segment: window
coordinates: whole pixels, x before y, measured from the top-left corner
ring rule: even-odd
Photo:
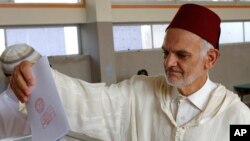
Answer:
[[[243,42],[243,23],[241,22],[226,22],[221,24],[221,31],[220,42],[221,44],[226,43],[236,43]]]
[[[234,0],[179,0],[184,2],[185,1],[185,2],[189,1],[193,2],[191,1],[196,2],[202,2],[200,1],[205,2],[233,2]]]
[[[14,0],[15,3],[79,3],[82,1],[80,0]]]
[[[162,46],[165,34],[166,26],[167,28],[168,24],[154,24],[152,25],[153,37],[152,35],[153,39],[153,48],[161,48]]]
[[[112,0],[110,1],[115,3],[116,2],[127,3],[131,2],[136,3],[140,3],[155,2],[178,2],[176,3],[181,2],[232,2],[237,0]],[[250,0],[240,0],[243,1],[250,1]]]
[[[244,22],[244,32],[245,38],[245,42],[250,42],[250,22]]]
[[[174,1],[172,0],[110,0],[113,2],[156,2],[169,1]]]
[[[0,29],[0,53],[2,53],[4,51],[5,47],[5,42],[4,29]]]
[[[84,1],[85,0],[0,0],[0,3],[80,3]]]
[[[5,48],[7,45],[7,47],[14,44],[21,43],[25,43],[33,47],[43,55],[49,56],[54,55],[63,55],[78,54],[80,53],[78,43],[78,33],[77,26],[55,26],[49,27],[45,26],[47,27],[28,27],[22,28],[24,27],[14,28],[6,28],[1,30],[0,34],[1,41],[5,41],[5,44],[0,44],[1,50],[0,49],[1,53]]]
[[[114,45],[115,51],[134,50],[148,49],[157,48],[161,48],[165,34],[165,29],[166,31],[167,24],[152,24],[154,25],[147,24],[143,25],[139,24],[135,25],[135,24],[128,25],[122,24],[124,25],[114,25],[113,28]]]
[[[113,33],[114,41],[115,51],[129,50],[133,50],[144,49],[152,48],[152,43],[151,30],[150,25],[117,25],[113,26]]]
[[[134,50],[152,49],[157,48],[161,48],[164,39],[166,27],[169,25],[167,24],[136,24],[138,25],[132,24],[115,24],[113,27],[114,45],[115,51]],[[221,25],[221,29],[220,44],[250,42],[250,21],[245,21],[247,22],[222,22]]]

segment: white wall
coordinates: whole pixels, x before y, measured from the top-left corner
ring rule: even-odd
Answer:
[[[54,8],[47,8],[41,7],[35,8],[25,7],[21,7],[15,8],[17,7],[9,8],[5,8],[0,6],[0,26],[21,25],[46,25],[51,24],[49,25],[58,24],[78,24],[85,23],[86,21],[86,13],[84,8],[66,8],[62,7]]]
[[[117,8],[113,7],[112,9],[101,9],[102,5],[109,5],[112,7],[110,0],[103,0],[100,2],[93,2],[90,0],[89,4],[85,6],[78,6],[74,7],[70,6],[69,7],[63,6],[37,6],[33,7],[27,6],[10,6],[0,5],[0,26],[17,25],[26,25],[59,24],[81,24],[91,22],[101,21],[105,21],[109,18],[113,23],[132,22],[168,22],[172,19],[178,8],[178,5],[174,6],[163,5],[164,8],[160,7],[148,8]],[[220,16],[222,20],[250,20],[250,5],[246,4],[241,7],[234,4],[232,6],[231,4],[220,7],[210,6],[212,10],[213,10]],[[89,7],[94,6],[100,10],[94,11],[89,10],[88,5]],[[106,17],[110,15],[112,17]]]
[[[65,56],[49,56],[48,59],[50,64],[53,69],[57,70],[62,73],[66,74],[72,77],[84,80],[88,82],[91,82],[91,78],[90,61],[90,57],[87,55],[69,55]]]
[[[117,23],[128,22],[162,22],[167,21],[165,22],[170,22],[178,9],[178,7],[174,8],[113,8],[112,11],[113,22]],[[220,16],[222,20],[250,20],[250,7],[248,8],[210,8],[214,11]]]

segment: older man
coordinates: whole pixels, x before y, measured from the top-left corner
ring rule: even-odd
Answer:
[[[56,85],[69,121],[71,130],[80,133],[104,140],[141,141],[171,141],[175,140],[186,141],[229,141],[229,129],[231,124],[250,124],[250,112],[248,107],[242,103],[237,95],[226,89],[223,85],[213,82],[209,79],[208,72],[215,64],[219,56],[218,44],[220,33],[220,18],[212,11],[203,6],[192,4],[184,4],[180,8],[173,20],[168,27],[162,48],[164,52],[164,65],[166,76],[152,76],[148,77],[140,76],[135,76],[128,80],[108,86],[103,83],[96,84],[92,84],[66,76],[56,71],[52,70]],[[30,74],[32,63],[25,61],[15,68],[14,77],[12,83],[13,89],[18,98],[23,102],[27,102],[30,95],[31,95],[30,86],[35,85],[34,77]]]

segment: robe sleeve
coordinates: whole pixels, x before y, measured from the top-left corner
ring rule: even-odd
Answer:
[[[127,80],[119,83],[108,86],[105,85],[105,83],[89,83],[79,79],[72,78],[56,71],[52,70],[53,77],[54,77],[58,92],[60,96],[71,130],[78,133],[88,135],[88,136],[103,140],[120,140],[121,136],[125,136],[127,127],[129,124],[130,110],[129,105],[131,99],[130,95],[133,95],[133,90],[131,86],[131,80]]]

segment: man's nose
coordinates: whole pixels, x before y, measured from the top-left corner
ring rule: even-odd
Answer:
[[[170,67],[177,66],[177,59],[175,55],[173,54],[169,54],[168,56],[164,58],[164,63],[165,67],[169,68]]]

